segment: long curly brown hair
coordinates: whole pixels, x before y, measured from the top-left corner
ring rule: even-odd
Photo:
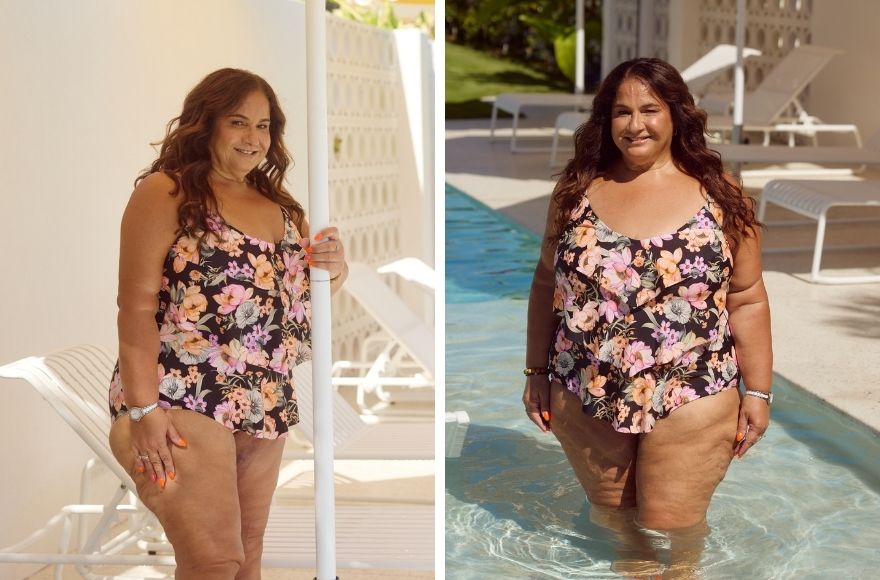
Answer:
[[[292,157],[282,141],[286,120],[273,89],[263,78],[246,70],[223,68],[209,74],[193,88],[185,98],[181,114],[168,123],[165,138],[154,146],[161,144],[159,156],[135,181],[135,185],[152,173],[162,171],[174,180],[176,185],[171,194],[175,196],[181,193],[184,197],[178,208],[179,233],[184,232],[192,234],[208,232],[209,228],[207,219],[209,212],[217,212],[217,201],[208,179],[212,167],[211,156],[211,141],[217,121],[237,108],[251,92],[259,91],[268,99],[270,111],[269,128],[271,143],[263,162],[246,176],[245,181],[267,198],[287,208],[299,229],[302,225],[304,210],[285,188],[282,182]]]
[[[741,238],[749,232],[754,235],[759,226],[751,202],[745,198],[742,189],[726,179],[719,153],[708,148],[706,141],[706,112],[696,106],[687,86],[676,69],[664,61],[656,58],[637,58],[618,65],[602,82],[593,100],[591,116],[575,133],[575,155],[561,172],[553,193],[558,208],[550,238],[558,239],[572,211],[580,202],[592,181],[606,172],[622,155],[615,144],[611,132],[612,108],[620,85],[627,79],[637,79],[645,83],[651,92],[666,103],[670,110],[674,131],[671,143],[672,160],[678,169],[699,181],[703,188],[723,210],[723,230],[734,250]]]

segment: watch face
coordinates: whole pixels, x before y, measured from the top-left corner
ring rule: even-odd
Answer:
[[[135,421],[139,421],[143,416],[143,410],[140,408],[134,408],[132,409],[131,409],[129,414],[131,419]]]

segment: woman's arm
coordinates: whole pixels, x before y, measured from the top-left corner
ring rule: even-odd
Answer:
[[[772,352],[769,303],[762,277],[761,244],[761,232],[759,227],[754,236],[745,236],[740,240],[734,260],[734,270],[730,283],[726,306],[729,316],[729,326],[734,337],[737,360],[740,372],[747,389],[767,392],[771,390],[772,376]],[[739,444],[735,452],[739,458],[762,436],[769,423],[769,406],[764,400],[751,396],[744,396],[741,404],[737,438]]]
[[[175,186],[171,178],[160,172],[146,177],[134,190],[122,218],[117,304],[118,308],[119,367],[126,407],[142,407],[158,401],[157,364],[160,344],[156,316],[165,258],[175,239],[178,225],[177,212],[178,200],[168,194]],[[132,422],[132,445],[136,455],[149,454],[152,466],[151,478],[163,485],[166,473],[173,477],[173,464],[166,437],[177,443],[181,440],[163,412],[157,410],[147,415],[140,422]],[[144,465],[138,459],[137,470],[144,471]]]
[[[553,316],[553,298],[555,290],[555,255],[557,244],[552,238],[555,227],[556,203],[551,195],[540,255],[531,286],[529,298],[527,321],[526,368],[545,368],[548,363],[549,350],[557,324]],[[543,431],[550,431],[549,399],[550,387],[549,378],[545,373],[527,376],[523,399],[528,417]]]

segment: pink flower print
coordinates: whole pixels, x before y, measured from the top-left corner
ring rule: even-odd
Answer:
[[[707,394],[714,394],[720,392],[725,386],[725,381],[721,378],[719,378],[707,385],[706,390]]]
[[[625,294],[630,292],[640,286],[640,278],[636,270],[632,268],[632,255],[630,249],[627,247],[620,252],[614,251],[610,251],[608,257],[602,261],[603,271],[603,275],[609,282],[609,287],[614,290],[617,294]]]
[[[121,377],[118,371],[113,377],[110,385],[109,394],[110,403],[117,412],[121,409],[124,404],[124,398]]]
[[[280,346],[273,350],[271,362],[269,362],[269,366],[272,370],[285,375],[288,373],[289,369],[287,362],[287,350],[284,346]]]
[[[300,300],[297,300],[292,303],[290,308],[288,312],[288,319],[295,320],[299,323],[302,323],[306,317],[306,307],[304,302]]]
[[[652,245],[656,247],[662,247],[664,241],[672,240],[673,236],[672,234],[663,234],[647,239],[640,240],[640,243],[643,248],[647,250]]]
[[[654,359],[651,348],[647,346],[644,342],[637,340],[627,345],[623,356],[625,364],[629,366],[628,373],[630,377],[634,376],[639,372],[648,368],[654,363]]]
[[[253,292],[253,288],[245,289],[242,285],[232,284],[222,288],[220,295],[214,295],[213,298],[220,305],[218,312],[225,315],[233,312],[245,301],[251,298]]]
[[[230,429],[234,429],[235,425],[233,422],[237,414],[235,406],[231,401],[225,400],[214,408],[214,419]]]
[[[565,337],[565,332],[561,327],[557,333],[554,347],[557,352],[561,352],[566,351],[571,349],[573,345],[573,342]]]
[[[604,316],[607,322],[610,323],[616,318],[621,317],[621,311],[617,302],[612,299],[604,300],[599,304],[598,310],[599,316]]]
[[[200,412],[204,412],[206,409],[206,403],[201,393],[198,397],[194,397],[190,394],[184,397],[184,404],[186,408],[195,411]]]
[[[700,282],[692,284],[688,287],[682,287],[678,289],[678,295],[686,300],[696,309],[703,310],[707,308],[706,300],[710,295],[709,288],[707,284]]]
[[[224,374],[237,373],[243,373],[246,368],[246,361],[248,352],[237,339],[233,339],[230,343],[221,345],[219,349],[213,350],[209,356],[209,363],[219,372]]]

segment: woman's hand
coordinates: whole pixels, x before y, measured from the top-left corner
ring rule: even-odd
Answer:
[[[168,411],[159,408],[143,417],[139,422],[131,421],[131,438],[132,446],[135,456],[135,470],[139,473],[147,473],[152,482],[156,482],[161,488],[165,488],[166,478],[173,480],[175,476],[175,470],[169,442],[181,448],[186,448],[186,442],[177,431],[170,419]]]
[[[769,405],[763,399],[752,396],[743,396],[741,400],[736,438],[736,445],[734,451],[736,458],[742,458],[749,449],[762,438],[769,424]]]
[[[337,228],[331,226],[321,230],[314,235],[315,242],[305,248],[308,255],[307,260],[310,266],[328,271],[331,279],[339,278],[346,269],[344,247]]]
[[[526,376],[526,382],[522,400],[528,417],[540,428],[542,432],[547,432],[551,431],[550,424],[550,381],[548,375],[536,375]]]

